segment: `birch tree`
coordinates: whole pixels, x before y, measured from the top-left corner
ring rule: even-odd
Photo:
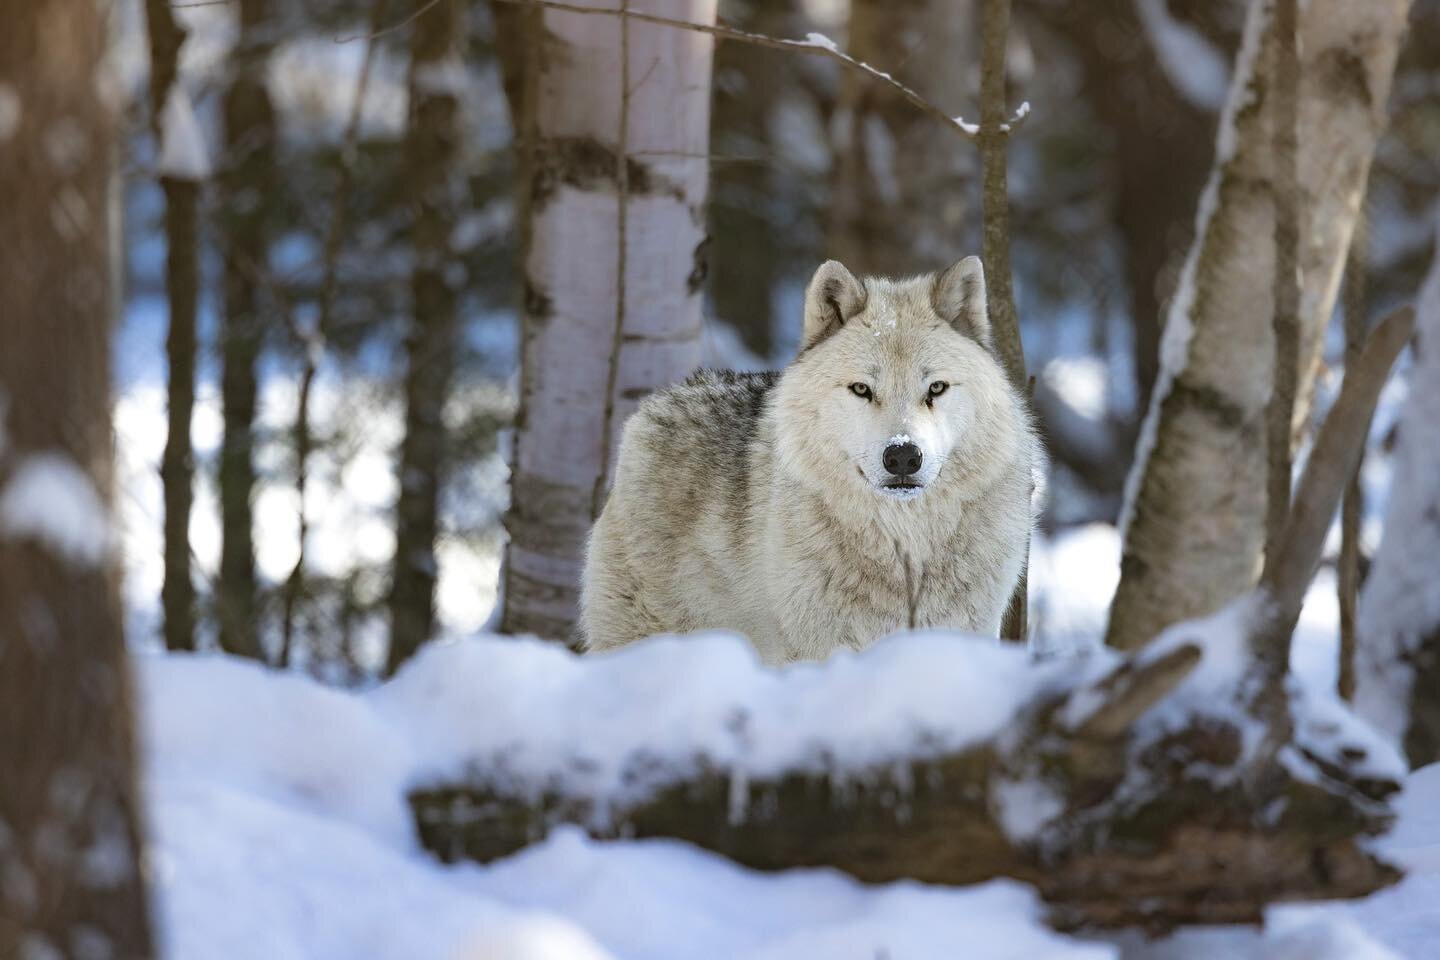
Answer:
[[[1437,575],[1437,559],[1440,555],[1440,436],[1435,425],[1440,421],[1440,254],[1438,250],[1419,299],[1417,341],[1409,374],[1409,391],[1399,428],[1393,479],[1382,541],[1370,568],[1358,610],[1355,703],[1359,713],[1401,742],[1413,768],[1440,760],[1440,579]]]
[[[105,19],[91,0],[4,0],[0,10],[0,238],[0,387],[0,816],[0,957],[152,956],[140,852],[130,694],[108,504],[113,470],[109,394],[109,340],[115,293],[111,260],[114,118],[100,94],[116,82],[105,70]]]
[[[528,8],[525,105],[520,139],[524,157],[523,315],[520,398],[514,442],[502,630],[568,640],[575,622],[585,537],[604,500],[621,424],[645,395],[688,374],[699,362],[712,38],[616,15],[623,8],[706,24],[714,23],[715,0],[595,0],[577,5],[596,12]]]
[[[218,482],[221,509],[222,543],[217,598],[221,646],[229,652],[264,659],[258,631],[252,500],[256,483],[254,452],[258,385],[256,369],[263,341],[263,314],[259,278],[268,265],[268,192],[273,186],[276,128],[274,112],[266,86],[266,71],[271,47],[268,0],[238,0],[239,33],[229,86],[223,98],[225,164],[221,174],[222,246],[224,256],[223,305],[220,335],[222,360],[221,395],[224,419]]]
[[[839,128],[829,240],[831,255],[859,273],[896,276],[913,274],[921,264],[943,265],[954,259],[974,208],[966,202],[966,182],[974,173],[973,153],[957,143],[952,132],[920,112],[892,87],[878,84],[861,72],[848,70],[840,75]],[[849,54],[861,62],[892,67],[895,77],[952,115],[960,115],[965,105],[977,23],[971,0],[852,0],[849,27]]]
[[[414,262],[411,280],[412,312],[406,344],[406,424],[399,465],[400,491],[396,509],[396,546],[390,598],[391,641],[388,666],[391,673],[433,633],[438,503],[447,436],[443,416],[453,368],[457,321],[456,292],[446,275],[453,262],[450,239],[464,187],[456,161],[459,132],[459,85],[465,77],[458,44],[464,32],[459,0],[443,0],[415,23],[411,46],[409,132],[405,145],[409,173],[407,183]]]
[[[1144,426],[1126,497],[1121,581],[1112,606],[1107,643],[1133,649],[1175,621],[1208,614],[1253,586],[1259,573],[1266,514],[1265,413],[1272,385],[1274,239],[1272,89],[1266,69],[1271,38],[1272,3],[1258,0],[1252,6],[1219,133],[1215,168],[1202,196],[1195,237],[1163,333],[1160,375]],[[1375,143],[1384,125],[1385,107],[1409,2],[1388,0],[1357,4],[1344,0],[1313,0],[1300,16],[1299,199],[1306,216],[1299,253],[1302,283],[1295,420],[1306,416],[1316,350],[1331,312]]]

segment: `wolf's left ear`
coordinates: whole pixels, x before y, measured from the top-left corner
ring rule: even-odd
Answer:
[[[988,315],[985,279],[981,260],[975,256],[969,256],[959,261],[935,277],[932,293],[932,303],[936,312],[959,332],[975,340],[988,349],[993,347],[990,321]]]
[[[806,291],[801,348],[802,353],[836,332],[849,320],[864,309],[867,297],[863,283],[838,261],[830,260],[819,266]]]

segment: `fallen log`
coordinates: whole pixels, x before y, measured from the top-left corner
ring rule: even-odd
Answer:
[[[908,879],[956,886],[1007,876],[1033,884],[1049,904],[1055,927],[1140,927],[1159,932],[1184,924],[1256,922],[1273,901],[1360,897],[1395,881],[1399,873],[1366,850],[1361,840],[1386,830],[1403,767],[1389,749],[1335,704],[1295,703],[1294,740],[1272,758],[1276,769],[1260,779],[1242,776],[1262,739],[1259,723],[1241,708],[1247,635],[1233,619],[1174,627],[1148,650],[1123,658],[1104,652],[1070,665],[1036,664],[1047,676],[1006,723],[962,749],[937,748],[922,735],[907,754],[850,768],[818,751],[756,776],[743,761],[705,748],[688,758],[647,752],[640,742],[608,789],[577,789],[567,771],[517,773],[514,750],[472,759],[464,776],[443,778],[410,794],[422,844],[444,859],[496,860],[540,840],[557,824],[576,824],[599,838],[676,838],[755,868],[833,867],[869,883]],[[739,732],[748,724],[743,707],[731,720]]]

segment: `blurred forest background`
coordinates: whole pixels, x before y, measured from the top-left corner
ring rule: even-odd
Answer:
[[[123,91],[124,305],[115,363],[129,637],[132,644],[231,650],[349,684],[386,674],[427,637],[479,630],[495,615],[508,498],[506,465],[517,393],[522,301],[516,115],[525,47],[510,3],[227,0],[168,4],[137,0],[117,6]],[[1038,411],[1054,462],[1045,530],[1115,521],[1140,419],[1157,374],[1159,325],[1188,245],[1247,5],[1239,0],[1014,0],[1007,55],[1011,103],[1033,105],[1023,128],[1009,140],[1013,261],[1018,308]],[[820,260],[836,256],[857,272],[902,274],[933,270],[980,248],[980,153],[887,88],[831,59],[722,41],[715,45],[706,232],[693,275],[704,287],[704,362],[749,370],[782,366],[795,350],[803,285]],[[1352,255],[1346,295],[1374,316],[1413,294],[1430,259],[1440,174],[1440,0],[1420,0],[1396,75],[1390,125],[1372,166],[1364,240]],[[955,116],[979,117],[979,3],[951,0],[720,0],[719,22],[784,38],[822,34]],[[1338,369],[1345,345],[1336,332],[1325,356]],[[1363,551],[1378,542],[1378,519],[1366,526]],[[575,352],[609,349],[577,338]]]

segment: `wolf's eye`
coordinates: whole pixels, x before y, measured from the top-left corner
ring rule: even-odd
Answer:
[[[860,382],[856,382],[849,385],[849,390],[857,396],[868,401],[872,398],[872,392],[869,386]]]
[[[931,399],[937,397],[945,393],[949,386],[949,384],[943,381],[935,381],[930,384],[928,390],[928,395]]]

